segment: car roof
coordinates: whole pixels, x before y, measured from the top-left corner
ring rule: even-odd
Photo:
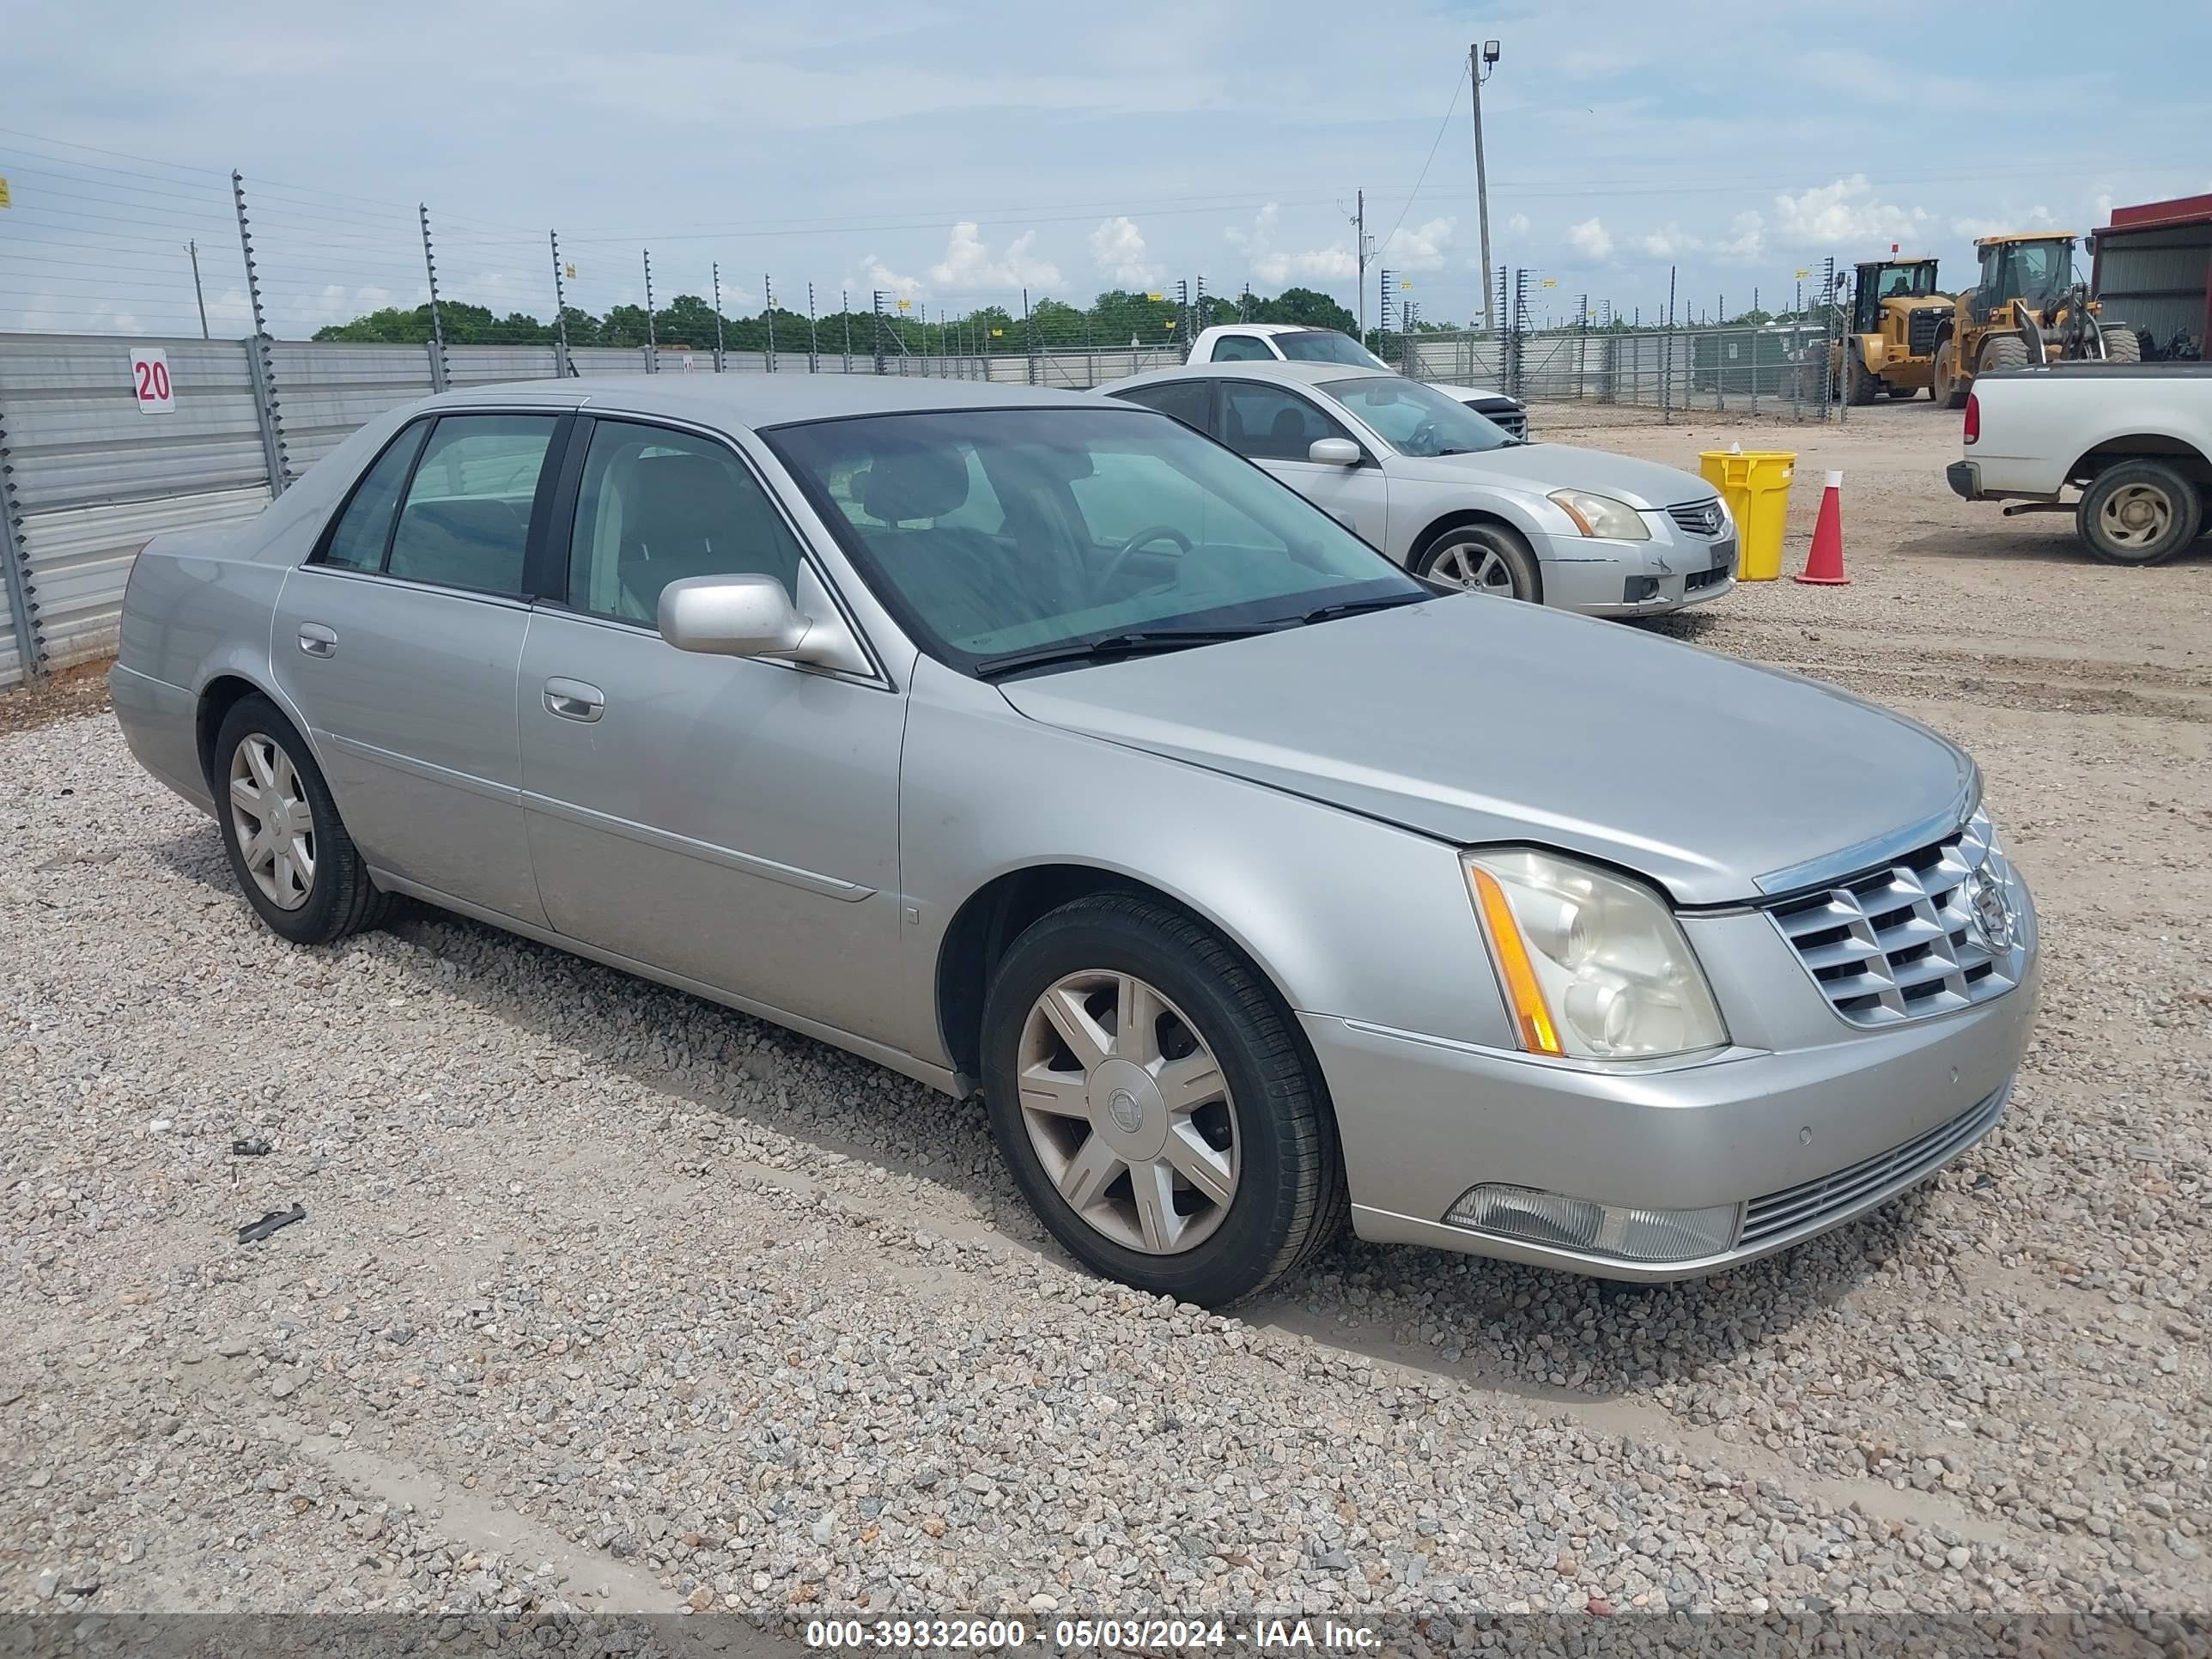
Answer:
[[[1214,326],[1227,331],[1233,330],[1249,333],[1271,336],[1307,331],[1330,331],[1316,329],[1309,325],[1271,323],[1240,323],[1232,325],[1218,325]]]
[[[1302,362],[1243,361],[1190,363],[1173,368],[1147,372],[1112,383],[1100,390],[1110,391],[1126,387],[1190,378],[1233,378],[1264,380],[1285,380],[1311,385],[1362,378],[1399,379],[1394,371],[1338,363]]]
[[[757,428],[786,423],[885,413],[1062,406],[1096,407],[1088,394],[1021,386],[869,374],[716,373],[708,372],[642,374],[502,383],[453,391],[429,400],[426,407],[464,407],[489,404],[542,403],[560,407],[665,416],[711,427]]]

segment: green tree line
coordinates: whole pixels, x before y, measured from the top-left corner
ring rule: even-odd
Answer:
[[[1184,309],[1172,297],[1122,289],[1103,291],[1087,308],[1046,296],[1033,301],[1027,314],[996,304],[948,316],[927,305],[902,312],[888,303],[884,312],[841,310],[812,319],[784,307],[720,318],[720,342],[728,351],[805,353],[812,342],[822,353],[872,356],[881,347],[888,355],[978,355],[1092,347],[1159,346],[1182,343],[1184,331],[1239,320],[1288,323],[1357,331],[1356,317],[1330,296],[1309,289],[1290,288],[1275,295],[1205,295]],[[557,338],[556,323],[517,311],[501,318],[486,307],[442,300],[436,320],[447,343],[547,344]],[[386,307],[316,331],[317,341],[423,343],[432,337],[431,309],[427,303],[410,308]],[[682,294],[652,313],[651,337],[662,348],[712,350],[717,341],[714,306],[697,295]],[[569,306],[561,313],[570,346],[643,346],[648,340],[647,314],[641,306],[626,305],[599,315]]]

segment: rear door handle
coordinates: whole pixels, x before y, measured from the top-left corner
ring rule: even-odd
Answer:
[[[306,654],[320,658],[332,657],[337,651],[337,639],[333,630],[319,623],[305,623],[301,624],[298,632],[298,647]]]
[[[547,679],[543,695],[547,711],[557,717],[586,723],[598,721],[605,711],[605,694],[597,687],[581,681],[557,677]]]

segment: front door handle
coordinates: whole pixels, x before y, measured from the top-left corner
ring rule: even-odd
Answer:
[[[337,641],[335,632],[325,625],[313,623],[302,623],[298,629],[298,646],[304,653],[319,658],[329,658],[336,653]]]
[[[581,681],[557,677],[547,679],[543,694],[547,712],[561,718],[587,723],[599,720],[605,711],[605,694],[597,687]]]

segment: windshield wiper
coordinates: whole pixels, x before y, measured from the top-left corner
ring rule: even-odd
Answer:
[[[1060,643],[982,659],[970,671],[978,678],[988,678],[1030,667],[1060,662],[1082,661],[1172,650],[1243,638],[1272,631],[1267,626],[1134,631],[1092,640]]]
[[[1424,602],[1432,596],[1425,592],[1413,594],[1399,594],[1354,601],[1340,602],[1319,607],[1304,614],[1299,620],[1302,624],[1310,625],[1359,613],[1399,607],[1405,605]]]

